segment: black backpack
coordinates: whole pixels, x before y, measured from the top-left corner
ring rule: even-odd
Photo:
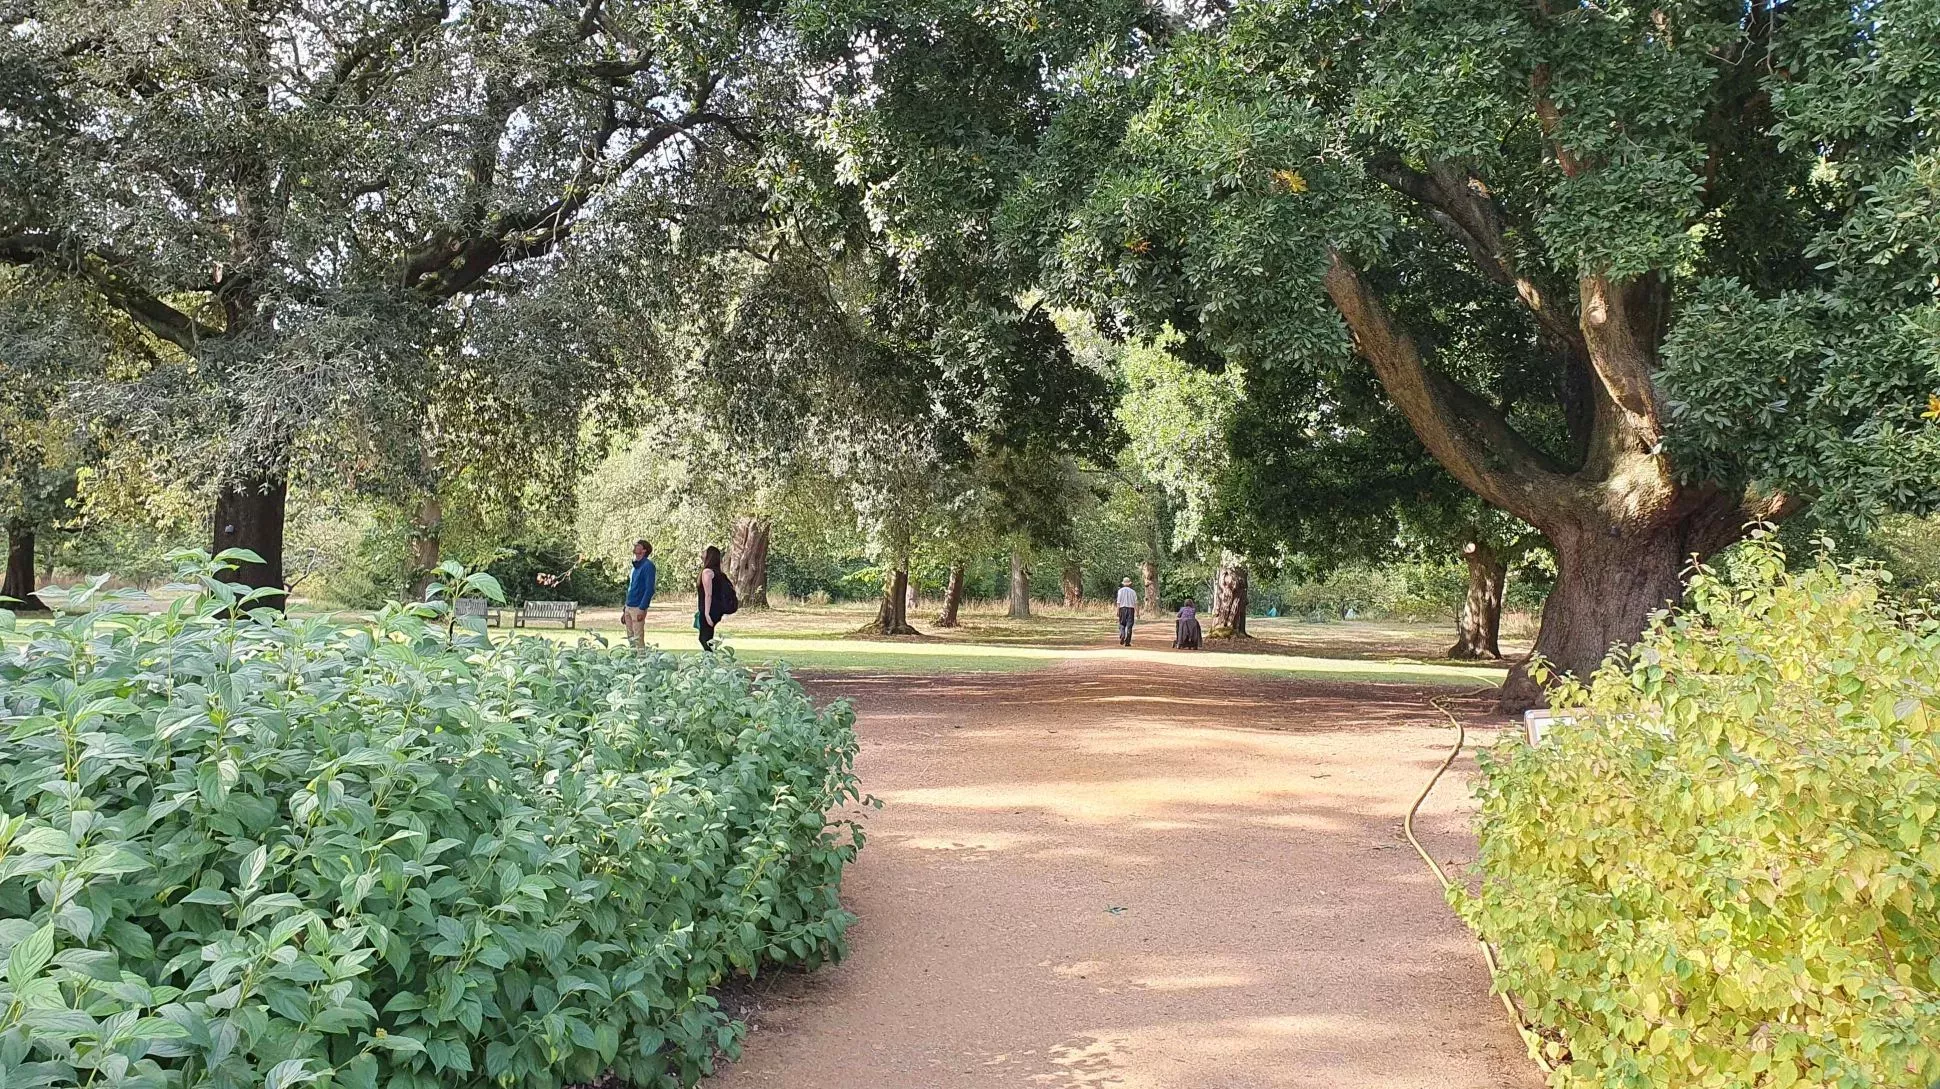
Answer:
[[[713,600],[715,619],[736,613],[738,609],[738,596],[733,583],[723,572],[716,571],[713,587]]]

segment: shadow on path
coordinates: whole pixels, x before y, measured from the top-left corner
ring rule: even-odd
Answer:
[[[859,915],[850,961],[822,972],[763,981],[746,1057],[708,1083],[723,1089],[921,1089],[975,1085],[1211,1089],[1539,1086],[1488,987],[1473,944],[1398,831],[1406,807],[1453,740],[1420,688],[1306,684],[1183,669],[1074,663],[1037,673],[926,680],[811,679],[819,697],[853,699],[860,712],[865,786],[886,804],[868,819],[871,840],[845,883],[845,899]],[[1463,782],[1446,781],[1423,815],[1423,838],[1439,856],[1462,864],[1472,850]]]

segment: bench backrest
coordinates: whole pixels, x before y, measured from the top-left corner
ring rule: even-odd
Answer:
[[[490,605],[486,598],[479,597],[461,597],[456,600],[454,614],[460,618],[481,618],[487,616]]]
[[[521,607],[522,615],[528,619],[553,620],[564,620],[573,618],[576,614],[577,601],[527,601]]]

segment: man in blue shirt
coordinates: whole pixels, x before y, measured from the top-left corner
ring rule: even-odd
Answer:
[[[623,610],[623,621],[630,643],[636,647],[644,647],[644,619],[656,590],[657,570],[651,558],[652,545],[643,539],[635,542],[633,564]]]

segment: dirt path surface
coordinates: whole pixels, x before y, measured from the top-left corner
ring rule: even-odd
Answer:
[[[811,681],[820,698],[851,698],[859,709],[864,786],[886,804],[868,819],[870,841],[845,881],[844,899],[859,916],[848,961],[820,972],[762,980],[745,1057],[706,1083],[713,1089],[948,1089],[961,1086],[1146,1089],[1460,1089],[1541,1085],[1488,988],[1475,948],[1399,830],[1405,809],[1453,740],[1419,689],[1269,680],[1215,670],[1087,662],[1016,675]],[[1416,826],[1438,858],[1465,862],[1473,851],[1466,784],[1446,778]]]

